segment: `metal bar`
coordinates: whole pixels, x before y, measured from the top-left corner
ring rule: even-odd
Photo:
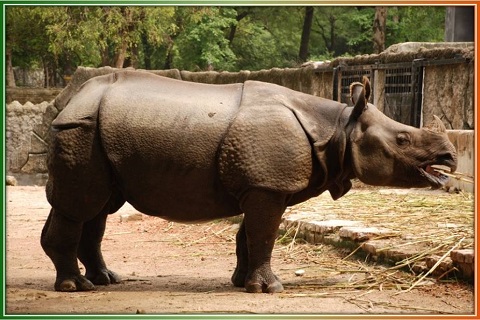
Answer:
[[[340,67],[335,67],[337,68],[333,68],[333,92],[332,94],[333,100],[337,101],[341,101],[339,99],[339,89],[338,85],[339,81],[338,81],[340,76],[339,75],[340,71]]]

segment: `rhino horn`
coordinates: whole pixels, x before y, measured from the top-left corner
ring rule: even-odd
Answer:
[[[443,122],[438,116],[434,115],[434,119],[425,127],[425,129],[438,133],[444,133],[446,132],[446,128]]]

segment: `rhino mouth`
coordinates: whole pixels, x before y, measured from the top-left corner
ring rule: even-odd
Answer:
[[[420,172],[421,176],[425,178],[432,188],[438,189],[444,186],[451,178],[443,172],[449,170],[452,174],[455,170],[455,166],[446,164],[439,165],[437,164],[428,164],[418,168]]]

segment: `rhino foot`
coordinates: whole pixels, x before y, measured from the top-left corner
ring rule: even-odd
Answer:
[[[92,272],[87,272],[86,274],[86,278],[96,285],[106,285],[120,283],[121,281],[121,277],[113,271],[106,269],[103,270],[100,270],[94,273]]]
[[[55,284],[55,290],[58,291],[66,292],[87,291],[91,291],[95,289],[95,287],[93,283],[85,277],[81,275],[76,275],[66,279],[57,279],[56,283]]]

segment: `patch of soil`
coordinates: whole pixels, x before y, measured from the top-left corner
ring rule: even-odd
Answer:
[[[313,255],[311,245],[296,244],[294,253],[285,251],[277,246],[273,254],[273,269],[283,282],[286,291],[278,294],[248,294],[241,288],[232,287],[230,278],[236,264],[235,249],[235,235],[238,225],[229,221],[216,221],[204,224],[187,225],[169,222],[158,218],[142,215],[140,220],[125,221],[121,215],[136,213],[135,209],[128,205],[109,217],[102,247],[107,265],[122,276],[124,281],[118,285],[98,286],[95,291],[71,293],[54,292],[53,287],[55,272],[53,265],[40,246],[40,232],[51,208],[45,198],[44,187],[6,187],[6,314],[110,314],[237,313],[334,314],[354,314],[358,313],[381,314],[472,314],[474,310],[473,287],[462,283],[434,284],[404,293],[394,290],[339,288],[339,284],[359,275],[354,273],[325,272],[322,261],[329,261],[329,266],[340,261],[346,255],[327,246],[317,246]],[[294,272],[300,269],[305,271],[304,276],[296,276]]]

